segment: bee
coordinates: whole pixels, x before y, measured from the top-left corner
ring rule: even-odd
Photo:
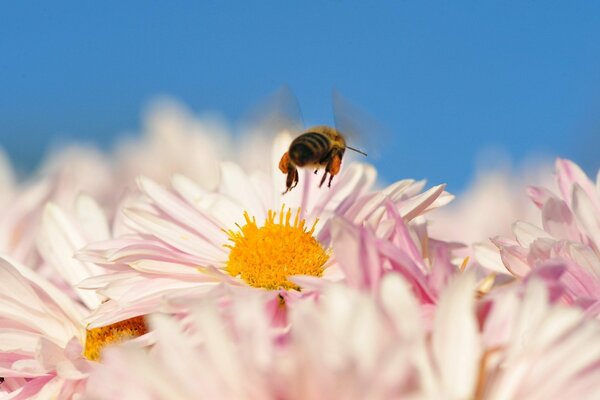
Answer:
[[[347,145],[348,138],[364,143],[364,139],[370,138],[375,131],[380,132],[379,125],[375,123],[360,110],[345,100],[338,92],[334,90],[332,100],[334,123],[334,127],[321,125],[306,129],[303,120],[298,101],[289,87],[284,86],[255,108],[246,122],[251,132],[262,132],[266,137],[278,135],[282,132],[290,132],[298,134],[281,158],[279,164],[279,168],[286,176],[286,190],[281,194],[285,194],[297,186],[299,179],[298,168],[315,168],[315,175],[321,167],[326,169],[318,187],[323,186],[329,176],[328,187],[331,187],[332,180],[340,171],[343,157],[346,149],[368,156],[365,152]]]
[[[330,187],[334,176],[338,174],[341,168],[342,159],[346,149],[354,151],[366,156],[366,153],[347,145],[345,137],[338,129],[331,127],[322,125],[313,127],[307,130],[294,139],[290,145],[289,149],[282,157],[279,163],[279,169],[285,174],[287,174],[286,183],[286,190],[282,193],[284,194],[293,189],[298,183],[298,168],[310,167],[315,169],[314,173],[317,174],[319,168],[324,167],[325,171],[318,187],[322,187],[329,174],[328,188]]]

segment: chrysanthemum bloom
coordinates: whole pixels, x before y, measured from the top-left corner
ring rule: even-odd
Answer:
[[[46,279],[32,269],[4,260],[0,261],[0,294],[0,361],[0,374],[5,381],[0,388],[19,398],[28,398],[35,395],[39,398],[69,398],[75,392],[80,392],[88,371],[94,364],[85,360],[99,360],[103,348],[108,344],[144,334],[147,330],[143,316],[119,322],[99,329],[90,329],[85,322],[85,317],[103,301],[103,297],[92,291],[82,290],[74,286],[83,279],[107,272],[101,267],[76,260],[74,256],[76,250],[89,241],[109,238],[108,225],[103,213],[90,196],[80,195],[77,199],[73,215],[66,213],[55,204],[49,203],[44,210],[37,236],[38,250],[42,260],[41,272],[50,276]]]
[[[596,344],[600,338],[599,321],[585,319],[580,310],[549,305],[546,288],[541,281],[532,280],[521,295],[515,287],[485,302],[485,313],[476,305],[474,276],[469,273],[457,277],[444,289],[432,325],[423,315],[410,287],[394,273],[384,277],[377,296],[372,296],[341,285],[327,285],[316,300],[307,299],[290,310],[290,328],[287,332],[274,331],[268,315],[264,311],[269,297],[256,291],[232,298],[233,305],[223,314],[211,300],[198,303],[184,323],[159,315],[150,318],[158,341],[150,353],[133,346],[107,349],[103,364],[92,372],[87,389],[91,398],[189,399],[196,398],[241,399],[314,399],[333,398],[356,399],[390,399],[405,398],[428,399],[512,399],[516,398],[539,399],[563,398],[594,399],[600,386],[600,349]],[[106,382],[120,382],[107,386]]]
[[[207,300],[197,304],[183,323],[158,315],[150,318],[157,340],[152,352],[148,353],[132,346],[106,351],[103,365],[90,377],[87,394],[92,398],[188,399],[197,398],[241,399],[314,399],[333,398],[356,399],[360,398],[387,399],[418,395],[422,389],[418,381],[418,371],[413,359],[418,353],[415,348],[424,344],[419,307],[408,286],[396,277],[385,277],[379,299],[341,285],[325,287],[317,301],[305,299],[290,310],[290,329],[284,333],[274,330],[265,309],[270,301],[267,292],[251,291],[231,297],[232,303],[226,313],[220,313],[217,303]],[[120,385],[106,385],[102,382],[120,382]],[[471,316],[473,328],[476,320]]]
[[[75,301],[35,272],[29,268],[0,258],[0,375],[5,379],[0,385],[0,393],[10,393],[9,398],[14,399],[37,398],[43,399],[47,398],[70,399],[74,393],[80,393],[85,385],[85,380],[89,372],[97,363],[91,362],[99,359],[103,348],[108,345],[139,336],[148,332],[143,317],[125,321],[99,329],[87,329],[83,321],[89,310],[81,304],[83,300]]]
[[[295,275],[310,276],[334,280],[345,279],[335,260],[341,256],[331,249],[333,219],[342,218],[351,224],[368,226],[378,236],[385,237],[399,227],[386,210],[391,207],[405,223],[451,200],[441,184],[421,193],[424,183],[405,179],[379,191],[371,190],[375,177],[375,170],[367,165],[353,164],[346,168],[331,188],[318,188],[318,178],[310,171],[302,171],[300,186],[282,197],[285,176],[278,171],[269,176],[259,172],[247,175],[236,163],[223,163],[218,191],[208,192],[184,176],[174,176],[171,188],[165,188],[146,178],[138,180],[142,196],[125,207],[125,221],[133,233],[105,242],[89,245],[78,257],[117,270],[113,274],[88,280],[83,286],[98,290],[112,300],[99,307],[94,326],[134,315],[122,313],[135,305],[136,309],[148,312],[155,309],[162,296],[170,291],[194,287],[210,288],[219,283],[273,290],[298,289],[298,284],[288,278]],[[274,167],[289,141],[276,142],[273,160]],[[419,239],[419,231],[415,229],[414,235]]]
[[[501,263],[497,248],[489,241],[490,237],[507,235],[511,233],[510,226],[513,221],[520,220],[539,225],[541,220],[537,207],[527,198],[526,189],[531,183],[542,187],[553,183],[553,178],[547,162],[538,162],[522,167],[516,171],[512,171],[507,167],[484,168],[477,170],[474,180],[450,206],[437,209],[429,217],[431,235],[439,239],[463,243],[467,245],[455,254],[470,258],[472,268],[480,264],[482,268],[482,273],[509,274]]]
[[[539,279],[533,278],[524,286],[524,293],[519,287],[493,294],[489,303],[483,302],[479,307],[479,315],[482,331],[481,338],[484,350],[479,366],[480,370],[475,393],[476,399],[596,399],[600,389],[600,346],[598,346],[600,331],[600,321],[587,318],[581,310],[555,303],[551,298],[551,290]]]
[[[564,272],[557,271],[556,277],[565,292],[563,298],[567,302],[586,308],[591,315],[598,315],[600,311],[600,178],[595,184],[571,161],[559,159],[556,162],[556,177],[559,191],[557,195],[546,188],[532,187],[528,191],[531,198],[541,211],[542,228],[519,220],[512,225],[516,240],[499,237],[493,239],[494,244],[498,247],[503,265],[515,276],[519,278],[526,277],[534,269],[547,264],[562,264]]]

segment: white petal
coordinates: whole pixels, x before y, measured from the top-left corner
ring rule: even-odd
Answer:
[[[442,386],[449,399],[462,399],[471,397],[475,387],[480,359],[482,353],[477,321],[474,314],[475,278],[470,272],[460,275],[452,281],[442,295],[436,313],[432,342],[434,355],[438,365]]]
[[[220,246],[225,242],[223,231],[218,237],[214,237],[210,242],[201,238],[194,233],[176,224],[142,210],[129,209],[124,211],[129,219],[138,225],[144,230],[185,253],[197,256],[207,260],[220,259],[225,252]],[[221,239],[221,243],[216,243],[212,241]]]
[[[223,235],[221,226],[213,219],[209,216],[192,208],[183,200],[153,181],[144,177],[140,177],[137,181],[140,188],[153,202],[154,205],[161,209],[164,213],[173,218],[173,222],[195,231],[200,235],[208,239],[213,237],[216,239]]]
[[[405,338],[418,338],[422,330],[421,311],[408,284],[397,274],[388,274],[383,280],[381,284],[381,299],[383,306],[399,331],[403,333]]]
[[[77,251],[85,246],[86,241],[57,206],[49,202],[44,210],[40,235],[38,239],[38,247],[43,256],[62,277],[67,282],[76,289],[75,290],[80,298],[88,308],[92,309],[96,307],[101,303],[102,299],[91,291],[75,288],[79,283],[86,278],[104,273],[103,269],[93,264],[80,261],[74,257]]]
[[[39,334],[17,329],[12,329],[0,328],[0,352],[4,352],[9,353],[14,351],[30,353],[32,355],[34,354],[41,336]]]
[[[524,221],[516,221],[512,226],[513,233],[514,233],[517,240],[522,247],[528,248],[531,244],[531,243],[540,238],[553,238],[548,233],[532,224]]]
[[[252,215],[262,215],[266,214],[267,210],[260,200],[248,177],[241,167],[236,164],[229,162],[225,162],[221,164],[221,182],[219,186],[219,192],[222,193],[239,202],[243,209],[247,211]]]
[[[106,240],[110,239],[110,228],[106,216],[94,198],[84,194],[80,194],[75,201],[75,209],[77,214],[77,218],[88,238],[94,241]]]
[[[47,293],[50,298],[56,303],[65,314],[74,324],[79,325],[79,321],[83,318],[82,308],[76,306],[74,302],[65,294],[45,279],[41,277],[30,268],[26,267],[19,263],[5,256],[0,258],[0,270],[3,268],[9,268],[15,270],[23,277],[29,281],[32,282],[42,290]],[[11,294],[15,294],[14,293],[11,288]]]
[[[400,213],[407,222],[422,214],[427,210],[444,191],[445,185],[439,185],[434,187],[433,187],[425,192],[412,198],[400,206]]]
[[[473,251],[475,260],[485,268],[491,271],[502,273],[508,273],[502,261],[499,251],[491,248],[487,245],[483,244],[473,244]]]

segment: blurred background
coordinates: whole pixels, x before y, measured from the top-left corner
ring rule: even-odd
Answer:
[[[373,161],[386,182],[405,177],[426,178],[432,183],[448,182],[450,192],[462,192],[476,175],[477,168],[508,164],[518,169],[529,160],[559,156],[573,159],[594,176],[600,164],[600,2],[473,1],[451,2],[394,1],[383,4],[364,1],[295,1],[116,2],[4,3],[0,15],[0,143],[20,172],[32,171],[47,152],[74,140],[111,149],[117,137],[140,135],[145,107],[156,97],[169,96],[181,102],[198,116],[211,111],[219,111],[232,126],[254,105],[283,84],[289,85],[298,97],[306,123],[332,123],[331,92],[334,87],[393,133],[383,139],[381,157]]]

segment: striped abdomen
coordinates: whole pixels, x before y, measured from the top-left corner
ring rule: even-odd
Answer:
[[[325,161],[332,147],[332,142],[329,137],[324,134],[317,132],[306,132],[297,137],[291,144],[289,150],[289,156],[291,160],[295,165],[300,167],[313,164],[320,164]]]

